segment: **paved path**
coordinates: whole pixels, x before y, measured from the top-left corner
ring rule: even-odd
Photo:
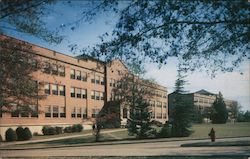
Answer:
[[[180,147],[181,144],[199,142],[206,142],[210,140],[190,140],[188,141],[171,141],[144,143],[136,143],[113,145],[103,145],[81,146],[72,147],[56,148],[41,149],[25,150],[6,150],[0,151],[0,157],[31,157],[36,156],[40,157],[55,156],[61,156],[65,157],[70,156],[214,156],[212,155],[219,156],[250,156],[250,146],[242,146],[212,147]],[[250,137],[246,137],[244,138],[218,139],[217,141],[229,141],[227,140],[233,141],[237,140],[244,141],[249,140],[250,142]]]

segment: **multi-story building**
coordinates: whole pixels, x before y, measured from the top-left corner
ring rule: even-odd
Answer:
[[[38,100],[35,106],[39,113],[20,113],[14,110],[10,113],[3,113],[0,117],[0,132],[3,137],[7,128],[21,126],[29,127],[32,132],[42,133],[41,132],[42,127],[46,125],[59,126],[63,127],[74,124],[83,124],[84,129],[90,129],[97,115],[104,105],[106,103],[114,99],[113,89],[117,87],[122,74],[121,72],[128,71],[127,67],[119,60],[114,60],[108,63],[86,56],[82,56],[74,57],[59,53],[55,51],[12,38],[15,41],[24,45],[29,45],[37,60],[42,63],[43,69],[37,71],[32,73],[33,79],[39,83],[43,83],[42,93],[46,95],[46,98],[42,100]],[[154,83],[152,89],[156,92],[150,100],[153,111],[152,120],[157,120],[161,122],[166,122],[168,119],[167,96],[167,88]],[[127,116],[120,115],[121,120],[126,121]],[[11,37],[3,36],[0,37],[1,40]]]
[[[193,93],[183,94],[182,93],[182,97],[186,100],[194,104],[201,112],[208,111],[209,111],[216,98],[217,94],[211,93],[207,91],[202,89],[202,90]],[[168,102],[169,114],[169,118],[171,118],[171,113],[174,106],[173,101],[175,97],[175,92],[168,94]],[[231,108],[235,102],[237,105],[237,101],[232,100],[224,99],[224,101],[229,112],[229,120],[230,120],[234,117],[232,117],[230,112]],[[205,119],[208,120],[210,119]]]

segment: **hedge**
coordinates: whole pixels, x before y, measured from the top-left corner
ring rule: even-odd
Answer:
[[[6,140],[7,141],[16,141],[17,139],[17,135],[15,131],[11,128],[10,128],[5,132]]]

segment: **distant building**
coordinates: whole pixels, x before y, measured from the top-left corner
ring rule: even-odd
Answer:
[[[209,113],[211,110],[212,105],[214,102],[216,98],[217,94],[212,93],[203,89],[193,93],[182,94],[182,97],[186,100],[194,104],[194,106],[198,109],[206,116],[206,113]],[[171,116],[174,105],[173,103],[175,98],[176,94],[174,91],[172,94],[171,92],[168,96],[169,119],[171,120]],[[237,101],[225,99],[224,97],[224,101],[228,110],[229,114],[228,120],[233,120],[232,112],[230,112],[231,108],[233,104],[237,104]],[[206,121],[210,121],[210,117],[207,116],[208,117],[204,118]]]
[[[116,97],[112,89],[119,87],[119,79],[121,79],[121,73],[128,70],[121,60],[114,60],[108,63],[86,56],[73,57],[29,43],[16,39],[1,35],[0,40],[9,38],[15,41],[15,42],[30,46],[31,51],[35,54],[37,59],[43,63],[43,69],[32,73],[34,79],[38,82],[44,83],[44,88],[41,88],[42,94],[46,95],[46,99],[42,100],[38,100],[36,104],[30,107],[36,111],[36,113],[19,113],[18,108],[14,106],[12,113],[1,113],[0,118],[0,131],[3,138],[7,128],[20,126],[29,127],[33,133],[35,132],[40,133],[43,126],[47,125],[63,127],[74,124],[80,124],[84,125],[84,129],[90,129],[93,122],[95,122],[95,118],[102,109],[105,104],[111,101],[115,101]],[[147,100],[151,102],[152,110],[152,120],[157,120],[164,123],[168,120],[167,95],[167,88],[153,83],[150,87],[154,93],[153,97]],[[126,112],[123,108],[119,108],[121,113],[119,116],[121,121],[124,123],[127,117]]]

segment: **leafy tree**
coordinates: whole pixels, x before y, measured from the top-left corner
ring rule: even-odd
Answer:
[[[39,93],[39,89],[42,83],[38,84],[32,75],[32,72],[34,72],[41,68],[40,62],[30,50],[31,46],[25,45],[21,42],[16,41],[10,38],[3,38],[0,42],[0,50],[1,52],[0,57],[1,61],[0,66],[0,109],[2,113],[9,113],[16,109],[19,113],[26,112],[38,112],[38,107],[33,108],[29,106],[33,105],[37,105],[37,100],[44,99],[45,96]]]
[[[179,68],[177,79],[175,83],[175,91],[176,95],[174,100],[173,103],[172,120],[172,135],[178,137],[189,136],[192,132],[190,129],[193,115],[194,107],[194,106],[191,102],[191,101],[186,100],[186,99],[182,94],[186,92],[184,89],[184,84],[185,86],[186,81],[184,80],[185,76],[183,76]]]
[[[225,102],[224,103],[223,97],[221,93],[220,91],[218,95],[212,106],[212,112],[211,117],[212,123],[214,123],[221,124],[226,123],[226,122],[228,118],[228,113]]]
[[[240,105],[239,107],[238,102],[234,102],[230,104],[232,105],[229,106],[229,110],[228,110],[230,114],[230,117],[235,121],[237,119],[240,109]]]
[[[245,122],[250,122],[250,111],[246,111],[244,114],[244,118]]]

